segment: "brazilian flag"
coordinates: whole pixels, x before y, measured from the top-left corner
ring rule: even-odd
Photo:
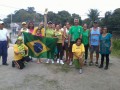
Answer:
[[[24,36],[24,42],[27,47],[28,45],[29,50],[29,54],[27,55],[37,58],[46,58],[53,59],[54,58],[54,54],[56,46],[57,41],[58,39],[57,38],[53,38],[41,37],[32,35],[29,33],[24,32],[23,34]]]

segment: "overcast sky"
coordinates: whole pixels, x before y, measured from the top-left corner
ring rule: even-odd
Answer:
[[[22,9],[27,9],[27,7],[34,7],[36,11],[43,14],[46,7],[50,11],[52,11],[57,13],[58,11],[65,10],[71,13],[75,13],[80,15],[82,19],[86,18],[87,16],[88,10],[93,9],[98,9],[100,12],[100,16],[103,17],[106,11],[114,11],[115,9],[120,7],[120,1],[118,0],[0,0],[0,19],[1,19],[5,18],[8,14],[13,13],[14,13],[15,10],[18,10],[24,8]]]

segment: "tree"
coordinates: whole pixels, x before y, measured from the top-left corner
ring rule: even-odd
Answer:
[[[97,9],[90,9],[88,14],[87,15],[92,22],[99,19],[98,17],[100,13]]]

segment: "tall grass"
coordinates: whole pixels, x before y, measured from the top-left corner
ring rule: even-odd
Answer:
[[[113,39],[112,42],[113,47],[112,52],[112,54],[118,57],[120,57],[120,39]]]

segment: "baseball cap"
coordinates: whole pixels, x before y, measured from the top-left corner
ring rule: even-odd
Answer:
[[[52,21],[49,21],[48,24],[52,24]]]
[[[23,40],[23,38],[22,37],[18,37],[17,40]]]
[[[26,23],[27,22],[22,22],[22,25],[25,25]]]
[[[0,21],[0,24],[4,24],[4,22],[2,21]]]
[[[93,22],[97,24],[99,22],[96,20]]]

